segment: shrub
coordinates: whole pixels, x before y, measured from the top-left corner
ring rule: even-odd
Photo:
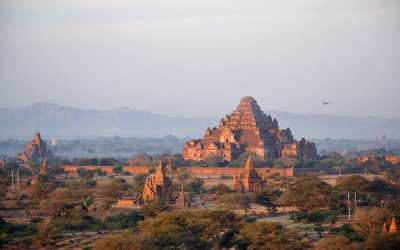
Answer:
[[[127,214],[120,214],[113,216],[106,217],[103,223],[106,228],[111,229],[117,230],[122,229],[131,228],[136,226],[137,222],[143,220],[144,218],[143,214],[140,212],[130,212]]]
[[[333,225],[336,222],[337,218],[338,212],[334,211],[326,210],[328,211],[322,211],[308,212],[310,213],[298,211],[294,212],[291,213],[290,218],[291,219],[297,222],[302,222],[300,221],[307,222],[322,222],[326,220],[330,221]]]

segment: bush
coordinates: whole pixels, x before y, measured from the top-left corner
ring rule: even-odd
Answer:
[[[257,218],[256,216],[246,216],[245,218],[244,216],[244,221],[248,223],[251,223],[256,222]]]
[[[291,213],[290,218],[291,219],[297,222],[322,222],[328,219],[328,221],[329,221],[333,224],[336,222],[338,213],[339,212],[327,210],[329,211],[317,211],[308,213],[299,211],[293,212]]]
[[[103,222],[104,226],[108,229],[118,230],[135,227],[138,221],[144,220],[144,218],[143,213],[139,212],[130,212],[127,214],[120,214],[113,216],[106,217],[104,221]]]
[[[57,228],[61,230],[72,231],[78,231],[91,230],[95,231],[100,229],[102,228],[102,224],[98,221],[95,219],[89,216],[84,216],[83,219],[73,222],[55,222],[54,225]]]
[[[31,218],[30,222],[33,223],[39,223],[43,222],[43,218],[37,217],[33,217],[35,218]]]
[[[220,175],[220,179],[233,179],[233,177],[228,175]]]
[[[351,241],[360,242],[364,241],[364,240],[363,236],[353,229],[351,224],[345,224],[340,227],[334,227],[330,229],[331,232],[335,234],[344,236],[350,239]]]
[[[80,169],[77,170],[77,173],[80,178],[85,179],[90,179],[94,177],[94,171],[90,170],[88,170],[80,168]]]
[[[114,166],[112,169],[113,173],[117,174],[121,174],[123,171],[123,167],[121,166]]]
[[[18,198],[18,200],[24,200],[29,199],[29,196],[26,194],[21,194]]]

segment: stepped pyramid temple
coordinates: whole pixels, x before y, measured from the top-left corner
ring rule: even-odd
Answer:
[[[146,179],[145,185],[143,191],[143,197],[144,201],[148,201],[156,199],[163,200],[169,202],[174,201],[173,192],[173,184],[171,179],[166,176],[166,168],[164,163],[160,159],[159,164],[160,165],[156,168],[156,172],[155,176],[151,176],[151,177]]]
[[[17,157],[17,158],[22,160],[22,161],[26,162],[30,160],[36,160],[40,158],[46,158],[51,156],[52,155],[51,151],[47,149],[46,144],[46,143],[41,137],[39,130],[37,130],[32,141],[28,144],[24,152],[19,153]]]
[[[279,129],[277,120],[266,114],[259,107],[256,100],[249,96],[242,98],[236,110],[232,113],[221,120],[219,124],[218,128],[207,128],[203,140],[192,140],[184,144],[183,154],[184,160],[203,160],[208,157],[213,156],[222,156],[226,161],[231,161],[236,159],[245,152],[256,154],[261,159],[275,158],[293,156],[301,159],[314,160],[317,156],[317,152],[315,144],[302,139],[298,143],[293,137],[289,128],[285,129]]]
[[[260,191],[264,188],[265,188],[267,184],[266,180],[262,178],[259,174],[254,168],[251,161],[251,157],[249,153],[249,158],[247,162],[246,163],[244,171],[239,174],[239,175],[234,177],[233,182],[233,190],[243,193]]]

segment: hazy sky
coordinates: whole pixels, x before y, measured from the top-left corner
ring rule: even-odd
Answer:
[[[219,117],[233,111],[242,96],[252,95],[264,110],[282,110],[294,112],[365,116],[400,117],[400,0],[241,0],[138,0],[134,1],[114,0],[0,0],[0,107],[24,107],[36,102],[49,102],[81,108],[113,109],[125,106],[167,115],[184,116],[206,116]],[[331,106],[321,104],[325,101],[332,102]]]

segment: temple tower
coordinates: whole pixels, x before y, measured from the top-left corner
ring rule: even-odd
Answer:
[[[167,177],[164,163],[160,160],[156,170],[155,176],[152,176],[146,179],[146,180],[142,195],[144,200],[148,201],[156,199],[162,200],[167,202],[171,202],[174,200],[173,193],[173,184],[171,179]]]
[[[246,163],[244,170],[239,175],[234,177],[233,182],[233,189],[238,192],[244,193],[261,191],[262,189],[266,187],[267,183],[266,182],[253,167],[250,154],[249,153],[249,157]]]

